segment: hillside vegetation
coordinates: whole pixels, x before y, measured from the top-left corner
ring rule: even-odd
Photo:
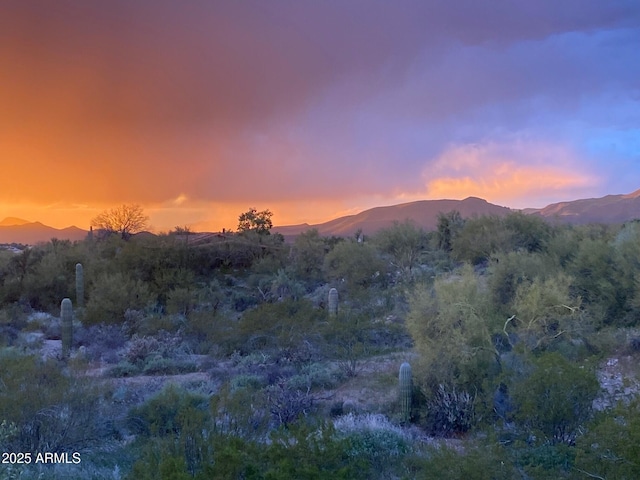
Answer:
[[[436,230],[427,232],[406,221],[364,237],[323,237],[314,229],[298,235],[292,245],[269,231],[270,224],[198,240],[185,228],[161,236],[109,235],[75,242],[53,240],[18,253],[0,250],[0,445],[6,461],[0,464],[0,478],[17,479],[386,479],[627,479],[640,478],[640,366],[640,221],[617,225],[560,226],[518,213],[462,219],[457,212],[440,213]],[[35,462],[39,453],[59,453],[56,463]]]

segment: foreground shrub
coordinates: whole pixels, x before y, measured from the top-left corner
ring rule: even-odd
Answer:
[[[495,371],[497,366],[497,354],[491,334],[503,324],[505,320],[492,321],[495,315],[491,308],[486,289],[481,278],[467,264],[457,274],[436,279],[433,288],[422,286],[417,288],[411,300],[410,311],[407,320],[407,326],[414,340],[416,350],[420,353],[422,368],[416,368],[416,376],[423,376],[426,389],[436,392],[440,383],[471,391],[479,391],[488,372]]]
[[[594,372],[590,369],[570,362],[557,353],[547,353],[533,361],[532,371],[522,379],[515,379],[511,389],[516,409],[515,414],[516,421],[533,434],[553,444],[562,443],[573,445],[580,430],[589,419],[592,413],[592,403],[599,390],[599,385]]]
[[[24,452],[49,451],[54,452],[91,445],[110,433],[108,422],[104,422],[99,412],[101,389],[91,383],[88,379],[65,374],[56,361],[52,360],[43,361],[33,356],[23,356],[10,352],[0,353],[0,418],[14,425],[18,431],[4,443],[5,451]]]
[[[282,379],[275,384],[267,387],[267,401],[272,417],[277,424],[287,426],[302,416],[307,416],[310,412],[313,405],[313,397],[309,394],[309,390],[294,390],[288,386],[286,380]]]
[[[418,478],[428,480],[456,480],[460,479],[471,480],[510,480],[522,477],[512,465],[507,461],[507,454],[501,447],[483,446],[467,449],[462,453],[450,448],[442,448],[434,449],[429,452],[426,460],[422,458],[414,458],[411,466],[412,473],[411,478]]]
[[[153,299],[148,286],[140,280],[135,280],[128,276],[121,273],[105,274],[97,278],[90,293],[85,312],[84,321],[88,326],[101,323],[110,324],[122,324],[125,319],[125,312],[130,309],[138,310],[147,307]]]
[[[149,436],[150,435],[162,437],[174,434],[179,434],[185,429],[191,428],[192,423],[199,423],[202,429],[205,425],[207,407],[206,398],[200,395],[190,393],[173,385],[169,386],[140,406],[134,408],[129,412],[127,422],[129,427],[136,433]]]
[[[629,405],[620,404],[613,410],[602,413],[591,423],[587,427],[587,433],[577,440],[577,451],[576,467],[590,473],[592,478],[606,478],[629,479],[640,478],[640,427],[640,400],[636,400]]]
[[[453,434],[459,434],[469,431],[475,422],[475,397],[465,391],[459,391],[454,387],[450,387],[440,384],[435,394],[427,404],[425,419],[426,428],[431,434],[447,436]]]
[[[349,443],[348,453],[351,457],[365,460],[376,471],[380,471],[393,462],[398,463],[401,458],[410,451],[410,439],[401,428],[390,423],[387,418],[379,414],[355,415],[351,413],[335,419],[333,423],[340,438],[346,439]]]
[[[334,430],[330,427],[320,428],[298,424],[286,429],[280,429],[272,433],[268,443],[264,444],[234,436],[213,434],[201,451],[204,457],[192,472],[187,461],[175,441],[167,440],[150,444],[127,478],[131,480],[181,479],[214,480],[243,479],[264,480],[304,479],[325,480],[347,480],[372,479],[373,468],[362,459],[354,458],[349,456],[350,441],[336,437]]]

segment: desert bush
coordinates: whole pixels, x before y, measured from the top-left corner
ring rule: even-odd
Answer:
[[[476,218],[467,219],[463,227],[455,237],[451,243],[451,254],[454,259],[476,265],[486,261],[495,253],[510,251],[512,246],[512,232],[504,225],[504,219],[497,216],[483,216]]]
[[[508,333],[515,332],[526,348],[530,350],[544,348],[562,341],[582,338],[592,330],[592,326],[581,310],[580,298],[575,298],[570,295],[571,278],[562,273],[544,280],[537,278],[530,282],[524,282],[517,289],[512,308],[515,315],[509,323],[504,325],[503,332]]]
[[[393,269],[400,272],[401,277],[408,280],[412,278],[412,271],[418,264],[423,253],[427,249],[428,243],[425,232],[420,228],[416,227],[413,222],[407,220],[402,223],[397,222],[391,227],[380,230],[375,236],[373,240],[380,250],[389,256],[390,260],[390,264]]]
[[[182,331],[184,335],[185,340],[193,351],[198,354],[209,354],[214,350],[223,355],[228,355],[238,348],[240,342],[235,319],[219,311],[214,312],[208,311],[197,311],[191,313]]]
[[[549,242],[553,234],[553,228],[544,218],[519,212],[512,212],[504,218],[504,226],[511,234],[511,242],[510,249],[515,251],[538,252],[546,251]]]
[[[266,389],[267,403],[272,417],[276,424],[285,426],[290,424],[302,416],[307,416],[311,411],[313,404],[313,397],[310,395],[309,390],[295,390],[289,387],[286,380],[282,379]]]
[[[570,362],[557,353],[545,353],[534,360],[530,370],[523,378],[517,375],[512,378],[509,391],[513,399],[515,408],[514,417],[518,423],[532,434],[552,444],[564,443],[572,446],[577,437],[593,413],[592,403],[599,390],[599,384],[592,369]]]
[[[365,461],[371,467],[374,477],[383,477],[400,464],[406,455],[412,450],[411,445],[412,438],[404,430],[390,422],[383,414],[371,414],[357,415],[350,413],[333,420],[337,438],[346,440],[349,446],[347,452],[351,458]]]
[[[141,405],[131,409],[127,416],[127,425],[135,433],[147,436],[169,436],[181,433],[183,429],[189,428],[193,419],[197,418],[200,423],[200,428],[205,428],[207,416],[207,401],[206,397],[189,392],[173,385],[169,385]]]
[[[266,379],[263,376],[251,374],[242,374],[236,376],[232,378],[230,384],[231,392],[235,392],[240,389],[248,389],[257,390],[267,385]]]
[[[424,456],[412,459],[412,478],[419,478],[427,480],[456,479],[475,480],[511,480],[522,476],[509,461],[506,452],[500,446],[488,445],[468,448],[463,452],[450,448],[431,448]]]
[[[138,336],[136,333],[126,344],[122,355],[125,360],[133,364],[143,366],[148,359],[155,357],[169,359],[173,359],[186,351],[181,336],[176,334],[171,334],[162,330],[155,336]]]
[[[268,430],[270,421],[270,414],[266,404],[266,396],[264,390],[258,390],[247,388],[232,389],[228,382],[222,386],[216,394],[211,396],[210,403],[210,411],[213,424],[214,432],[218,434],[239,437],[245,439],[252,439],[263,438]]]
[[[146,375],[174,375],[176,374],[193,372],[197,370],[196,364],[190,361],[182,361],[172,358],[165,358],[157,355],[146,359],[142,372]]]
[[[292,264],[294,273],[298,279],[312,283],[319,282],[322,276],[322,268],[326,250],[325,242],[319,234],[317,229],[311,229],[296,236],[292,251]]]
[[[133,364],[143,363],[149,356],[160,352],[160,344],[156,338],[152,337],[142,337],[135,335],[127,342],[123,355],[124,359],[130,363]]]
[[[342,378],[341,372],[331,369],[327,364],[316,363],[303,366],[299,374],[291,376],[287,381],[289,387],[293,389],[302,390],[320,388],[333,388]]]
[[[304,285],[296,280],[283,269],[278,269],[277,273],[271,276],[268,290],[269,298],[273,301],[282,301],[286,299],[299,300],[306,292]]]
[[[130,377],[138,375],[142,369],[140,367],[124,360],[119,362],[108,370],[108,375],[112,377]]]
[[[354,241],[348,241],[337,244],[333,250],[326,255],[324,262],[324,269],[326,277],[330,280],[337,282],[343,282],[347,289],[352,292],[365,288],[377,283],[384,283],[386,276],[386,266],[379,256],[374,247],[367,243],[358,243]]]
[[[117,360],[117,351],[125,346],[126,340],[126,336],[121,325],[95,325],[94,326],[78,328],[74,333],[75,340],[78,345],[86,347],[86,354],[88,359],[94,361],[102,360],[108,363],[115,363]]]
[[[520,252],[511,252],[494,255],[490,264],[488,284],[494,306],[505,315],[510,316],[510,312],[518,287],[524,283],[529,283],[536,279],[544,280],[558,271],[553,259],[549,256],[538,253]]]
[[[605,239],[599,238],[597,239],[586,239],[580,242],[577,252],[568,267],[568,271],[573,277],[572,287],[576,296],[580,296],[598,321],[597,326],[612,325],[621,325],[621,320],[625,318],[624,312],[627,307],[627,300],[633,296],[632,285],[625,285],[623,281],[623,271],[616,250]]]
[[[74,247],[69,241],[53,239],[49,243],[33,247],[37,250],[30,256],[38,259],[32,266],[32,272],[24,277],[22,297],[34,308],[39,310],[56,311],[56,307],[59,303],[61,298],[70,297],[74,290],[75,280],[75,265],[80,259],[74,252]]]
[[[186,316],[197,307],[197,292],[187,287],[176,287],[167,294],[166,303],[166,309],[169,314],[179,314]]]
[[[565,444],[552,444],[548,443],[540,444],[533,442],[518,441],[513,444],[510,453],[513,462],[527,477],[544,480],[554,480],[560,478],[574,478],[571,474],[576,472],[575,467],[576,448]]]
[[[471,267],[467,265],[460,271],[455,274],[437,279],[432,288],[419,286],[411,298],[407,326],[414,340],[416,349],[421,355],[419,368],[416,373],[423,376],[426,389],[436,392],[439,384],[455,386],[468,391],[479,391],[487,374],[497,369],[497,352],[491,335],[502,326],[500,321],[496,321],[481,278],[476,275]]]
[[[308,426],[301,423],[273,432],[270,437],[270,445],[259,458],[262,464],[262,471],[265,479],[311,478],[321,480],[337,479],[348,480],[368,479],[372,478],[373,466],[366,463],[365,458],[358,458],[349,455],[350,442],[346,439],[338,438],[330,425],[314,426]]]
[[[211,436],[205,448],[200,470],[192,473],[183,453],[170,442],[159,442],[146,448],[142,457],[136,464],[128,478],[132,480],[152,480],[158,478],[181,480],[190,478],[220,480],[245,478],[259,480],[281,480],[297,478],[323,480],[355,480],[371,478],[372,468],[360,459],[349,457],[347,452],[348,440],[336,438],[331,428],[316,428],[303,425],[294,425],[286,429],[279,429],[271,434],[268,442],[262,443],[233,436],[215,434]]]
[[[24,329],[28,323],[28,317],[23,306],[18,303],[14,303],[6,306],[0,310],[0,328],[7,327],[19,330]]]
[[[237,324],[236,333],[238,337],[240,350],[248,352],[264,349],[271,349],[277,352],[282,348],[295,347],[302,344],[307,340],[314,338],[318,331],[322,313],[312,308],[310,302],[303,300],[286,300],[286,301],[270,304],[262,304],[257,308],[246,312]]]
[[[586,426],[586,434],[577,439],[576,467],[582,471],[590,473],[592,477],[626,479],[640,478],[640,465],[637,461],[640,457],[640,401],[637,399],[628,405],[621,403],[611,410],[603,412]]]
[[[366,461],[374,471],[382,471],[387,470],[389,466],[402,460],[402,457],[407,454],[410,449],[409,444],[402,435],[391,430],[381,429],[366,430],[354,431],[344,437],[351,444],[347,451],[349,456],[355,458]]]
[[[204,460],[208,458],[207,442],[206,438],[211,428],[210,416],[207,410],[207,397],[188,392],[172,385],[170,385],[141,405],[131,409],[127,417],[127,424],[133,431],[150,439],[148,446],[155,452],[154,456],[156,460],[160,457],[160,478],[181,478],[180,473],[186,478],[192,478],[202,467]],[[170,468],[162,466],[163,461],[173,456],[178,465],[169,463]],[[138,466],[134,465],[133,472],[137,471]],[[171,470],[172,475],[167,476]]]
[[[280,363],[285,363],[297,366],[301,366],[313,361],[321,357],[321,342],[305,341],[298,345],[291,345],[280,348],[277,354],[277,361]]]
[[[0,373],[0,417],[16,425],[18,430],[7,449],[17,452],[58,451],[91,445],[97,441],[101,435],[106,435],[99,411],[102,390],[91,383],[89,379],[65,374],[54,360],[43,361],[36,357],[19,355],[14,352],[4,351],[0,360],[3,367]]]
[[[90,292],[85,311],[84,321],[87,326],[101,323],[110,324],[122,324],[125,320],[125,312],[130,309],[143,309],[151,304],[153,299],[149,289],[142,281],[133,279],[121,273],[104,274],[96,280]]]
[[[234,310],[239,312],[243,312],[251,307],[255,306],[259,304],[259,296],[257,288],[255,292],[240,288],[237,288],[233,290],[232,289],[230,301],[232,306]]]
[[[424,423],[425,427],[431,434],[447,436],[454,434],[464,433],[470,430],[476,423],[475,400],[475,396],[465,391],[458,391],[455,387],[450,387],[440,384],[436,392],[432,394],[431,391],[425,395],[429,398],[424,416]]]

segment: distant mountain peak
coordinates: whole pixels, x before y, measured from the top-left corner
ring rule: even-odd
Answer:
[[[623,198],[628,199],[640,198],[640,189],[637,190],[631,193],[624,195],[622,195]]]
[[[22,219],[15,217],[7,217],[1,221],[0,222],[0,226],[16,226],[28,224],[33,222]]]
[[[0,243],[18,243],[34,245],[40,242],[46,242],[53,238],[57,238],[61,240],[81,240],[86,237],[87,232],[76,227],[68,227],[64,229],[58,229],[45,225],[40,222],[30,222],[11,217],[0,222]]]

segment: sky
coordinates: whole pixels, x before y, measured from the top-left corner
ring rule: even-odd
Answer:
[[[541,207],[553,202],[634,192],[640,188],[640,7],[638,0],[384,0],[188,0],[77,0],[6,0],[0,18],[0,218],[14,216],[60,228],[74,224],[87,230],[92,218],[105,209],[127,203],[141,204],[157,232],[184,225],[199,231],[237,228],[238,216],[252,207],[272,210],[274,224],[318,223],[373,207],[427,199],[479,197],[512,208]]]

